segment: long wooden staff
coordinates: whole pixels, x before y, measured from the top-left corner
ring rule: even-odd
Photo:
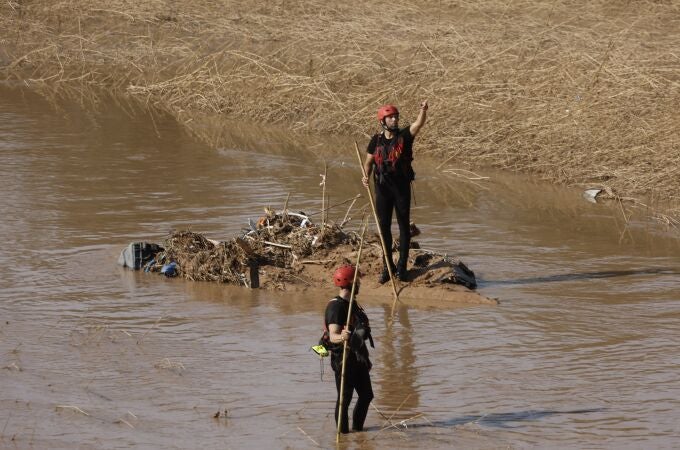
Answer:
[[[336,442],[339,442],[339,438],[341,433],[342,416],[344,397],[345,372],[347,355],[348,341],[344,341],[343,348],[343,354],[341,374],[340,392],[338,409],[337,414],[338,417],[337,426]],[[364,237],[367,225],[364,221],[363,230],[361,235],[358,253],[354,274],[347,317],[345,324],[346,327],[349,327],[356,288],[356,282],[358,277],[359,269],[363,246]]]
[[[390,278],[394,296],[394,299],[392,307],[392,312],[393,314],[398,298],[398,294],[394,275],[392,271],[392,266],[393,262],[389,260],[385,242],[380,225],[372,193],[370,187],[370,182],[366,189],[367,189],[369,199],[378,231],[384,256],[384,260],[387,267]],[[354,142],[356,152],[362,172],[363,177],[367,176],[364,165],[357,142]]]

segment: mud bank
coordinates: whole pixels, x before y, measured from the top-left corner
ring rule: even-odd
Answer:
[[[379,236],[367,236],[365,232],[363,239],[355,232],[344,230],[336,224],[322,223],[316,226],[305,215],[270,212],[249,229],[231,240],[220,242],[190,231],[173,232],[162,245],[146,252],[124,250],[118,263],[133,268],[142,268],[146,272],[177,276],[193,281],[206,281],[239,285],[247,288],[294,292],[319,289],[329,293],[335,290],[330,276],[339,265],[356,263],[360,246],[362,251],[359,267],[362,273],[362,288],[384,301],[393,299],[395,290],[400,299],[413,301],[422,307],[452,304],[498,304],[497,300],[487,298],[474,291],[476,284],[474,273],[462,262],[446,254],[421,249],[416,241],[411,242],[409,268],[406,281],[380,285],[377,280],[384,264]],[[138,257],[132,264],[129,257]]]

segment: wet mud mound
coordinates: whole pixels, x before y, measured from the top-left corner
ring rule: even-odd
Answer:
[[[334,223],[315,224],[303,213],[277,212],[265,208],[265,214],[234,238],[226,241],[215,241],[193,231],[176,231],[170,235],[154,254],[141,255],[136,264],[120,264],[150,272],[180,277],[194,281],[210,281],[263,289],[289,291],[316,289],[334,290],[330,275],[335,268],[344,263],[355,263],[361,239],[357,232],[345,230]],[[418,243],[412,240],[407,281],[395,283],[400,299],[405,298],[437,302],[449,300],[467,303],[496,304],[496,300],[486,298],[474,291],[476,284],[474,273],[462,262],[448,255],[420,249]],[[391,283],[380,285],[377,280],[383,266],[379,235],[366,235],[364,241],[360,269],[363,275],[362,282],[364,289],[371,289],[372,294],[391,298],[394,292]]]

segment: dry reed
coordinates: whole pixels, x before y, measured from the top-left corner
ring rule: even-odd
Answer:
[[[374,109],[383,102],[397,102],[405,119],[413,119],[420,99],[430,99],[430,120],[417,145],[416,153],[448,161],[441,169],[491,167],[531,173],[563,184],[613,189],[618,195],[667,204],[659,220],[672,224],[678,221],[680,140],[677,130],[680,120],[680,57],[679,53],[680,7],[677,3],[634,0],[628,2],[520,0],[515,2],[458,0],[393,1],[388,9],[369,2],[350,1],[332,4],[318,0],[303,2],[248,2],[199,0],[192,2],[89,0],[14,1],[0,4],[0,77],[50,89],[70,87],[87,96],[99,88],[130,96],[167,111],[209,143],[219,144],[231,119],[281,124],[300,132],[326,132],[364,137],[375,131]]]

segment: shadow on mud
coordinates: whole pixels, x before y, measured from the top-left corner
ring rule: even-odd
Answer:
[[[484,287],[504,285],[517,285],[539,283],[557,282],[619,277],[642,275],[680,275],[680,272],[674,268],[642,268],[644,269],[630,270],[579,272],[535,277],[504,280],[486,280],[482,278],[478,278],[478,287]]]

